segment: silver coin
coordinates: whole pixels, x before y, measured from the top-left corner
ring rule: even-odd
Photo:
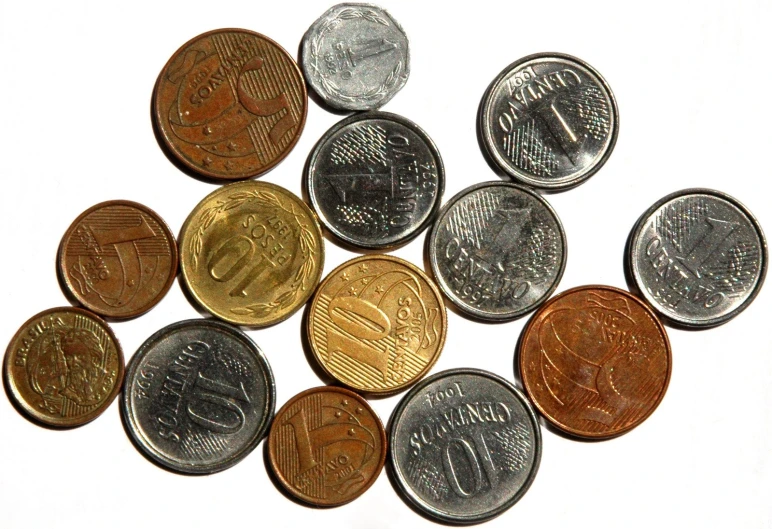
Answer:
[[[331,8],[312,24],[302,39],[301,50],[301,64],[305,77],[312,88],[326,103],[335,108],[347,110],[372,110],[380,107],[390,100],[406,83],[410,69],[408,42],[406,34],[397,22],[383,9],[375,5],[354,3],[342,3]]]
[[[767,244],[760,225],[748,209],[731,196],[710,189],[686,189],[662,198],[644,213],[631,233],[626,257],[629,273],[638,291],[651,306],[671,323],[694,328],[711,327],[725,322],[737,315],[753,301],[762,286],[767,268]]]
[[[532,55],[519,60],[504,69],[492,83],[485,94],[480,108],[479,125],[485,149],[492,160],[506,173],[523,184],[541,189],[564,190],[580,184],[599,170],[612,152],[618,134],[618,113],[615,99],[609,86],[597,71],[579,59],[563,54],[550,53]]]
[[[394,481],[404,497],[421,511],[441,521],[453,523],[478,523],[497,516],[517,502],[527,491],[537,472],[541,456],[541,435],[536,415],[524,395],[509,382],[491,373],[472,369],[459,369],[441,372],[421,382],[400,401],[391,418],[389,465]]]
[[[438,150],[427,134],[414,123],[400,116],[383,112],[369,112],[352,116],[337,123],[323,136],[314,148],[307,166],[306,185],[311,202],[321,221],[331,232],[346,243],[363,248],[388,248],[407,242],[416,236],[431,223],[439,208],[444,185],[444,167]]]
[[[501,182],[489,182],[469,187],[452,198],[441,210],[429,236],[429,259],[436,282],[448,298],[462,311],[474,317],[491,321],[504,321],[516,318],[534,309],[548,298],[557,286],[565,269],[566,255],[566,237],[560,221],[547,201],[534,192],[513,184]]]
[[[273,375],[267,360],[256,344],[241,331],[219,321],[198,319],[179,322],[168,326],[155,333],[140,347],[132,359],[127,372],[122,401],[122,412],[127,429],[139,449],[156,462],[178,472],[201,474],[221,471],[237,463],[254,449],[267,431],[275,409],[275,387]]]

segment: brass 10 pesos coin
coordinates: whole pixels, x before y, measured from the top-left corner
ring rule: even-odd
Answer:
[[[313,354],[325,372],[342,383],[359,391],[371,393],[392,393],[403,389],[420,379],[436,362],[444,344],[447,326],[446,310],[439,290],[421,270],[408,262],[398,258],[384,255],[358,257],[338,267],[325,278],[314,296],[308,319],[308,336]]]

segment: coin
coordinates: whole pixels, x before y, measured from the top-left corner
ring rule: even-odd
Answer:
[[[389,424],[389,469],[402,496],[422,512],[441,521],[456,524],[478,523],[493,518],[509,508],[523,496],[534,480],[541,459],[541,434],[535,413],[523,394],[509,382],[491,373],[473,369],[455,369],[435,374],[412,388],[400,402],[394,411]]]
[[[83,212],[70,226],[62,239],[57,257],[58,271],[67,292],[86,308],[105,317],[116,318],[131,318],[148,311],[162,299],[170,288],[176,276],[178,263],[177,246],[173,234],[161,218],[153,210],[135,202],[116,200],[98,204]]]
[[[127,430],[135,444],[144,454],[164,467],[180,472],[198,474],[212,473],[231,467],[248,455],[265,435],[275,408],[275,387],[273,374],[266,358],[258,346],[241,331],[216,320],[193,319],[172,324],[155,333],[142,344],[129,363],[121,410]]]
[[[180,237],[180,253],[182,277],[188,290],[200,305],[217,317],[234,324],[257,327],[267,326],[286,319],[308,300],[319,281],[323,267],[324,253],[321,229],[315,215],[301,199],[281,187],[263,182],[248,181],[224,186],[204,198],[194,209],[184,223]]]
[[[445,177],[441,157],[435,145],[422,129],[404,117],[382,112],[372,112],[354,115],[337,123],[321,138],[313,150],[306,171],[306,185],[311,202],[322,222],[333,234],[348,244],[363,248],[387,248],[402,244],[414,238],[432,222],[440,206]]]
[[[341,3],[327,10],[306,32],[301,42],[301,66],[309,84],[325,103],[337,109],[350,110],[372,110],[380,107],[389,101],[406,83],[410,70],[408,39],[403,29],[385,10],[375,5],[354,3]]]
[[[721,192],[707,189],[686,189],[664,197],[647,210],[639,220],[631,234],[626,260],[635,288],[656,311],[670,322],[693,328],[705,328],[723,323],[736,316],[752,302],[762,287],[767,268],[767,244],[760,225],[748,209],[735,199]]]
[[[612,152],[618,133],[618,113],[615,99],[609,86],[597,71],[579,59],[563,54],[545,53],[525,57],[508,66],[494,80],[483,97],[479,117],[479,125],[485,150],[495,164],[514,179],[528,186],[551,190],[564,190],[583,183],[602,167]]]
[[[333,507],[352,501],[365,492],[379,476],[386,458],[387,442],[384,428],[377,415],[363,398],[353,392],[340,388],[323,386],[307,390],[290,399],[276,414],[268,439],[268,456],[273,473],[284,488],[293,496],[305,502],[316,506]]]
[[[442,209],[428,237],[429,259],[434,277],[443,293],[461,310],[468,315],[488,321],[504,321],[516,318],[532,310],[548,298],[557,286],[563,274],[566,258],[566,237],[558,217],[547,201],[534,192],[516,185],[502,182],[489,182],[472,186],[455,195]]]
[[[108,324],[90,312],[79,308],[64,307],[46,310],[34,316],[24,323],[11,340],[4,359],[4,374],[6,387],[19,408],[35,420],[46,425],[58,427],[71,427],[80,426],[96,418],[110,405],[120,391],[124,374],[124,358],[119,344]]]
[[[651,415],[663,398],[669,382],[671,370],[671,349],[664,327],[650,308],[630,293],[609,286],[585,286],[568,290],[549,300],[537,311],[523,331],[519,348],[519,368],[526,393],[543,416],[561,431],[580,437],[594,439],[610,438],[630,431]]]
[[[242,29],[221,29],[199,35],[186,43],[172,56],[159,75],[153,94],[153,116],[157,131],[168,151],[187,168],[207,177],[228,180],[241,179],[264,174],[283,160],[297,143],[304,126],[307,112],[307,92],[301,72],[294,60],[280,45],[263,35]]]

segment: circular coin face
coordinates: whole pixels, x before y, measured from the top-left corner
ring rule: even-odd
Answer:
[[[306,183],[311,202],[324,225],[335,235],[347,243],[362,248],[388,248],[404,243],[415,237],[429,225],[438,211],[444,186],[444,170],[440,154],[431,139],[414,123],[397,115],[380,112],[372,112],[355,115],[343,120],[331,128],[314,147],[307,169]]]
[[[441,521],[458,524],[478,523],[499,515],[519,500],[531,485],[539,466],[541,455],[541,435],[536,415],[524,395],[509,382],[491,373],[470,369],[458,369],[439,373],[425,380],[410,390],[395,409],[390,422],[390,469],[403,496],[421,511]]]
[[[316,506],[333,507],[352,501],[365,492],[377,479],[384,465],[387,449],[386,434],[380,419],[363,398],[349,390],[333,387],[318,387],[302,392],[286,403],[275,416],[268,440],[268,452],[271,468],[283,487],[296,498]]]
[[[62,239],[57,259],[60,277],[69,294],[85,307],[102,316],[119,319],[135,317],[147,311],[158,303],[168,291],[176,277],[178,262],[177,245],[173,235],[165,223],[155,212],[140,204],[128,201],[111,201],[98,204],[85,211],[73,222]]]
[[[566,239],[561,223],[551,206],[538,194],[516,185],[500,182],[477,184],[464,190],[451,199],[441,211],[429,237],[429,257],[433,274],[441,289],[459,309],[471,316],[490,321],[504,321],[516,318],[530,311],[547,299],[557,286],[565,269],[566,251]]]
[[[447,325],[446,311],[439,290],[421,270],[404,260],[386,255],[375,255],[357,258],[344,263],[328,275],[317,290],[310,308],[307,331],[310,345],[315,357],[325,372],[342,383],[359,391],[371,393],[391,393],[403,389],[422,377],[437,360],[444,344]]]
[[[664,396],[671,374],[671,351],[665,329],[650,308],[628,292],[608,286],[585,286],[569,290],[551,299],[540,308],[524,329],[519,348],[519,366],[524,388],[538,410],[557,428],[571,435],[593,439],[609,438],[625,433],[639,425],[655,410]]]
[[[275,385],[270,366],[258,346],[242,332],[226,324],[213,320],[188,320],[169,325],[154,334],[141,346],[130,362],[122,402],[122,411],[128,431],[137,447],[154,461],[174,471],[199,474],[217,472],[238,463],[255,448],[266,432],[275,408]]]
[[[20,408],[35,420],[50,426],[61,427],[73,427],[83,425],[100,415],[116,397],[123,381],[124,371],[123,355],[118,341],[109,326],[97,316],[86,310],[68,307],[47,310],[34,316],[22,325],[9,344],[4,361],[4,374],[7,389]]]
[[[492,83],[485,94],[480,108],[479,123],[485,149],[494,162],[506,173],[523,184],[541,189],[564,190],[582,183],[596,172],[605,163],[613,148],[618,134],[618,115],[616,102],[609,86],[596,70],[582,61],[567,55],[550,53],[527,56],[508,66]]]
[[[296,144],[304,126],[307,110],[307,92],[300,70],[290,55],[279,45],[263,35],[242,29],[222,29],[203,34],[190,40],[175,53],[160,73],[153,95],[153,114],[157,130],[171,154],[188,169],[211,178],[230,180],[241,179],[264,174],[283,160]]]
[[[724,323],[744,310],[755,298],[762,286],[767,268],[767,244],[761,228],[754,216],[737,200],[723,193],[707,189],[687,189],[666,196],[645,212],[632,232],[626,258],[636,288],[655,310],[669,321],[692,328],[704,328]]]
[[[225,186],[211,193],[195,207],[183,225],[180,238],[181,274],[190,293],[204,308],[219,318],[234,324],[257,327],[270,325],[286,319],[305,303],[313,292],[321,277],[324,255],[321,229],[315,215],[302,200],[281,187],[263,182],[248,181]]]

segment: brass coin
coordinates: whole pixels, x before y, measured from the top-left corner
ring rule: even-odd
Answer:
[[[387,451],[387,441],[384,428],[377,415],[363,398],[349,390],[333,387],[316,387],[298,394],[283,406],[274,419],[268,439],[268,455],[273,472],[285,489],[298,499],[317,506],[333,507],[352,501],[365,492],[375,481],[383,468]]]
[[[296,144],[304,127],[307,111],[307,91],[301,72],[294,60],[279,44],[261,34],[241,29],[221,29],[202,34],[185,43],[171,58],[160,73],[153,95],[153,115],[157,131],[168,149],[185,167],[208,177],[227,180],[242,179],[266,173],[284,159]]]
[[[66,307],[47,310],[36,315],[23,324],[9,344],[4,361],[4,376],[7,389],[20,408],[34,419],[46,425],[61,427],[73,427],[83,425],[100,415],[111,403],[119,392],[124,376],[124,359],[119,343],[109,326],[97,316],[84,309]]]
[[[359,391],[373,393],[392,393],[403,389],[420,379],[436,362],[444,344],[447,326],[447,315],[440,292],[431,280],[417,267],[399,258],[383,255],[360,257],[346,262],[328,275],[317,290],[310,309],[307,332],[314,356],[325,371],[340,382]]]
[[[182,276],[189,291],[198,303],[212,314],[233,324],[257,327],[267,326],[288,318],[309,299],[320,279],[323,267],[324,251],[320,225],[309,207],[298,197],[279,186],[263,182],[247,181],[224,186],[210,194],[197,205],[185,221],[180,236],[180,255]]]

